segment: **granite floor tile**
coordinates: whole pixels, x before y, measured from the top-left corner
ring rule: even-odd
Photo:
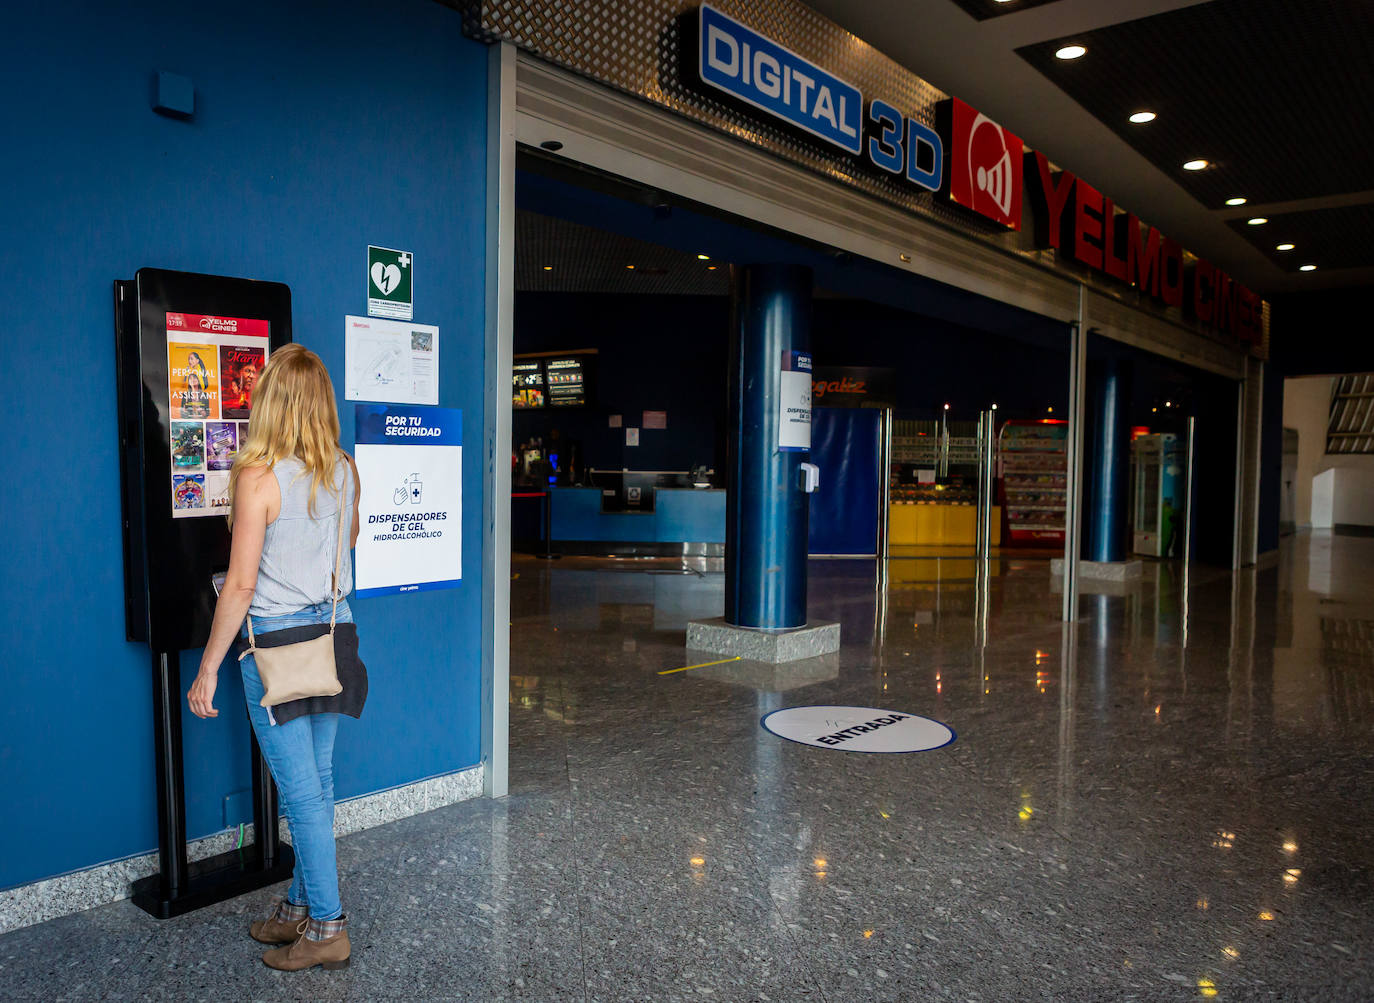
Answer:
[[[356,947],[350,973],[352,999],[581,1000],[584,993],[581,930],[575,875],[567,868],[477,872],[463,870],[444,858],[417,855],[407,859],[393,876],[392,892],[373,923],[367,942]]]
[[[662,1001],[666,1003],[707,998],[722,1000],[791,1000],[824,998],[808,960],[786,929],[759,875],[723,868],[714,858],[666,871],[631,865],[590,868],[582,871],[581,906],[588,1001]]]

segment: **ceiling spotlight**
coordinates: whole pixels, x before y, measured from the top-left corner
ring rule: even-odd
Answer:
[[[1204,159],[1194,159],[1183,164],[1183,169],[1190,171],[1197,171],[1205,169],[1209,166],[1209,162]]]
[[[1130,122],[1138,124],[1143,124],[1153,121],[1157,117],[1155,112],[1147,111],[1141,111],[1132,114],[1128,117]]]
[[[1062,60],[1069,60],[1076,59],[1082,56],[1087,52],[1086,48],[1081,45],[1074,44],[1062,47],[1055,52],[1056,57]]]
[[[1266,224],[1269,220],[1265,217],[1254,217],[1247,220],[1248,225],[1254,226]]]
[[[636,266],[633,264],[628,264],[625,266],[627,270],[631,270],[635,269]]]
[[[714,265],[708,265],[706,270],[716,270],[718,266]]]
[[[1314,264],[1305,264],[1299,267],[1300,272],[1301,271],[1307,272],[1311,271],[1316,270],[1317,266]]]
[[[542,266],[544,271],[551,271],[553,266],[549,265],[544,265],[546,266]]]
[[[1237,206],[1245,204],[1247,201],[1246,197],[1236,196],[1226,200],[1225,204],[1228,206]]]
[[[1292,243],[1282,243],[1277,245],[1275,249],[1278,251],[1292,251],[1296,246]]]
[[[698,260],[706,261],[710,260],[708,255],[700,253],[697,256]]]

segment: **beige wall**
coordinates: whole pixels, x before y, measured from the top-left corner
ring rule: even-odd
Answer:
[[[1374,455],[1326,455],[1325,450],[1326,432],[1329,415],[1332,378],[1328,376],[1290,378],[1284,381],[1283,427],[1296,429],[1299,435],[1297,469],[1295,489],[1295,520],[1300,527],[1311,526],[1312,477],[1325,470],[1335,468],[1360,468],[1374,471]]]

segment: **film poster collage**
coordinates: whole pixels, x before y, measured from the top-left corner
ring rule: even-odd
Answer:
[[[167,313],[167,323],[173,518],[226,514],[229,502],[229,475],[239,447],[247,435],[254,387],[265,362],[269,343],[269,323],[264,320]]]

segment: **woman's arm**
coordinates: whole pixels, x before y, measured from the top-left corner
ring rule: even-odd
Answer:
[[[353,458],[345,452],[344,455],[350,466],[355,485],[355,496],[353,506],[350,542],[350,549],[355,548],[360,531],[359,501],[360,497],[360,478]]]
[[[216,607],[209,639],[204,650],[198,674],[187,695],[191,711],[200,718],[216,717],[219,713],[213,706],[219,668],[244,620],[254,595],[266,528],[280,505],[276,478],[269,468],[246,469],[240,477],[236,490],[230,564]]]

